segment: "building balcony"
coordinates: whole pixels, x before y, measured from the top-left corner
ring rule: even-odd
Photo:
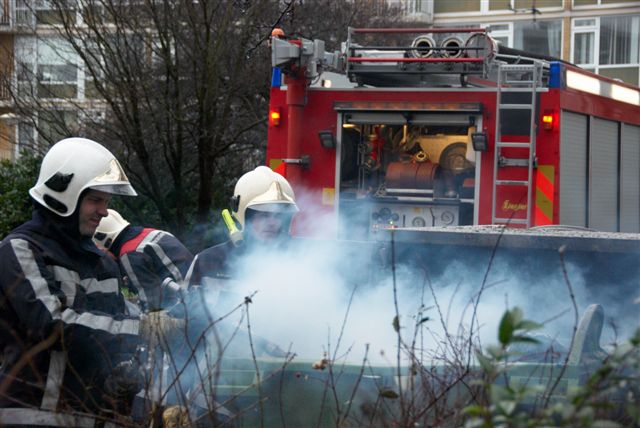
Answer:
[[[34,30],[38,21],[38,16],[43,12],[47,10],[42,11],[42,6],[37,6],[36,2],[21,0],[0,0],[0,33],[13,33],[17,32],[30,31]]]
[[[11,98],[9,84],[8,82],[0,80],[0,106],[5,106],[11,104],[12,99]]]
[[[11,20],[12,12],[11,14],[12,9],[11,7],[14,1],[10,0],[0,0],[0,31],[4,30],[11,27]]]

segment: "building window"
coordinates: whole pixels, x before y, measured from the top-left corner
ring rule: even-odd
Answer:
[[[563,7],[563,0],[515,0],[515,9],[525,9],[534,8],[534,7],[538,9],[542,8],[557,7]]]
[[[18,125],[18,153],[23,150],[33,151],[37,149],[36,142],[35,130],[35,126],[30,122],[20,122]]]
[[[574,63],[585,64],[594,64],[595,38],[595,33],[578,33],[574,35],[574,57],[573,59]]]
[[[512,24],[508,23],[504,24],[490,24],[485,27],[487,31],[491,37],[502,45],[507,46],[512,46],[513,35],[513,31]]]
[[[624,16],[610,16],[594,18],[577,18],[573,20],[572,25],[573,36],[572,41],[572,58],[574,63],[608,77],[621,80],[638,86],[640,79],[640,41],[638,37],[640,30],[640,15],[626,15]]]
[[[15,21],[16,25],[20,26],[24,26],[35,27],[35,15],[32,7],[27,0],[16,0],[15,5]]]
[[[639,0],[573,0],[573,6],[577,7],[584,6],[594,6],[612,4],[636,3]]]
[[[15,65],[18,95],[20,98],[32,98],[35,94],[35,83],[37,50],[36,37],[18,37],[15,42],[15,55],[16,61]]]
[[[37,75],[38,83],[38,96],[42,98],[60,98],[65,99],[77,97],[77,86],[78,78],[76,54],[68,43],[61,39],[55,38],[39,39],[38,46]]]
[[[561,38],[562,24],[561,20],[539,21],[518,21],[514,22],[514,40],[513,47],[528,52],[560,58],[562,53],[561,50]]]
[[[21,37],[16,40],[16,57],[20,60],[16,63],[19,96],[30,97],[62,99],[76,98],[78,81],[77,57],[71,46],[62,39],[54,37],[49,38]]]
[[[454,1],[448,0],[434,0],[434,14],[445,13],[475,12],[479,12],[481,9],[481,0],[458,0]]]
[[[496,10],[508,10],[512,8],[513,8],[512,0],[489,0],[489,10],[493,11]]]
[[[572,44],[572,63],[579,64],[586,66],[593,66],[595,63],[595,53],[597,50],[596,45],[599,41],[598,34],[598,24],[596,18],[590,18],[586,19],[574,19],[572,23],[572,31],[573,35]]]
[[[52,7],[50,0],[36,0],[35,7],[35,18],[37,24],[54,25],[63,24],[66,20],[67,22],[71,19],[75,20],[74,16],[75,12],[70,6],[69,9],[63,10],[59,7]]]
[[[429,8],[433,5],[426,0],[409,0],[404,3],[404,10],[406,14],[423,14],[421,13],[429,14],[432,12]],[[390,6],[396,6],[395,2],[389,1]],[[402,6],[399,4],[400,8]]]
[[[639,53],[640,15],[635,16],[624,16],[604,17],[600,18],[600,44],[599,48],[600,64],[630,64],[639,62]]]

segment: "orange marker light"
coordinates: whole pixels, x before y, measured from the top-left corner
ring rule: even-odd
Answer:
[[[279,126],[280,124],[281,115],[279,109],[275,109],[270,111],[269,116],[270,125],[273,126]]]
[[[549,130],[553,129],[554,119],[553,114],[549,113],[545,113],[542,117],[543,127],[545,130]]]

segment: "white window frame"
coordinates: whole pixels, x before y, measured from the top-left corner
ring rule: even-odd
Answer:
[[[599,60],[600,28],[600,17],[581,17],[579,18],[572,18],[571,23],[570,52],[570,61],[573,62],[575,51],[575,34],[581,34],[590,33],[594,34],[594,48],[592,57],[594,62],[591,64],[577,64],[584,68],[593,68],[595,71],[599,64]],[[586,20],[590,20],[594,19],[594,24],[590,26],[576,26],[576,21]]]
[[[640,1],[634,2],[605,3],[602,3],[602,0],[596,0],[596,4],[586,5],[575,5],[575,0],[571,0],[571,6],[573,10],[580,10],[596,8],[613,8],[632,7],[640,5]]]
[[[405,15],[412,16],[427,16],[429,21],[433,15],[434,5],[434,0],[388,0],[388,4],[391,6],[398,4]],[[418,4],[423,5],[422,10],[418,10]]]
[[[498,10],[490,10],[490,0],[481,0],[480,9],[480,13],[492,13],[501,12]],[[515,8],[515,0],[509,0],[509,4],[512,9]],[[509,40],[512,40],[511,36]]]
[[[61,57],[62,54],[55,50],[60,48],[53,46],[53,39],[57,39],[64,43],[68,43],[65,39],[54,36],[46,39],[41,38],[37,38],[36,47],[37,45],[36,71],[36,84],[59,85],[66,85],[75,84],[76,88],[76,96],[68,99],[77,100],[81,99],[79,90],[81,81],[80,76],[84,77],[83,69],[81,73],[81,62],[76,52],[71,47],[69,52],[72,54],[75,60],[76,76],[76,80],[40,80],[37,73],[41,64],[42,65],[47,64],[39,61],[41,55],[39,50],[42,43],[51,47],[57,56]],[[48,100],[63,100],[68,98],[43,98],[38,96],[38,98]],[[69,61],[69,65],[73,63],[73,61]],[[82,82],[83,88],[84,91],[84,82]]]
[[[493,22],[495,23],[481,24],[480,27],[486,29],[498,25],[503,26],[507,26],[507,29],[503,29],[495,31],[488,31],[488,33],[491,37],[498,38],[498,37],[502,38],[507,37],[507,47],[512,47],[514,38],[514,26],[513,22]]]
[[[581,67],[593,70],[594,73],[600,74],[601,70],[629,67],[639,67],[639,74],[638,78],[640,82],[640,63],[620,64],[600,64],[600,59],[599,55],[600,49],[600,39],[601,17],[595,16],[588,16],[580,17],[572,18],[571,23],[571,45],[570,60],[573,61],[575,49],[575,34],[584,33],[593,33],[595,38],[594,43],[594,56],[593,54],[594,64],[576,64]],[[576,26],[576,21],[591,19],[594,19],[594,25],[588,26]],[[610,15],[613,16],[621,16],[619,15]]]

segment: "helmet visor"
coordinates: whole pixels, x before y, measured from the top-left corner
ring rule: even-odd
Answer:
[[[103,173],[93,179],[89,187],[92,189],[114,194],[130,196],[136,196],[137,194],[130,184],[126,175],[117,160],[115,158],[110,161],[108,169]]]
[[[299,211],[298,206],[294,203],[282,201],[282,202],[259,203],[253,204],[246,208],[249,209],[262,212],[285,213],[294,213]]]
[[[116,184],[106,184],[102,185],[98,184],[95,184],[89,187],[91,189],[101,191],[107,193],[120,195],[131,196],[137,196],[137,193],[129,183],[120,183]]]

